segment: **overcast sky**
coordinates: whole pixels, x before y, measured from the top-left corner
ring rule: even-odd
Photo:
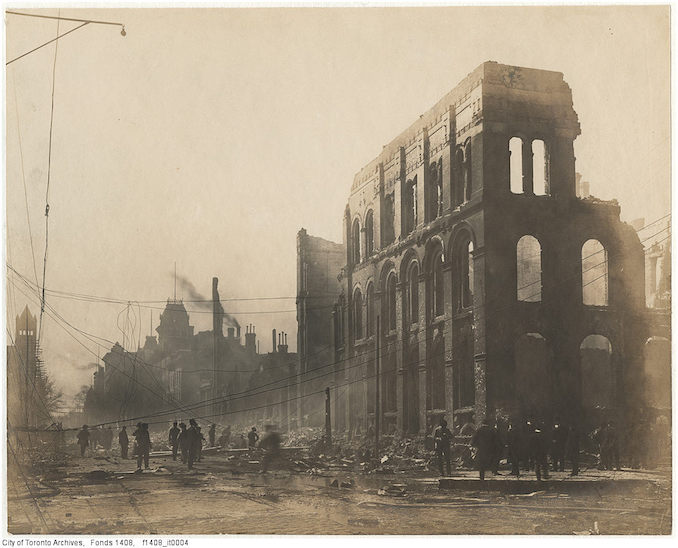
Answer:
[[[224,307],[244,324],[256,324],[262,352],[270,350],[270,329],[288,331],[291,350],[296,350],[296,232],[304,226],[310,233],[340,242],[342,215],[354,174],[391,140],[484,60],[562,72],[572,91],[583,134],[575,142],[578,171],[591,182],[592,195],[620,201],[624,221],[644,216],[648,223],[670,212],[670,141],[669,10],[663,7],[550,8],[290,9],[61,9],[61,16],[123,22],[128,35],[121,37],[118,27],[89,25],[59,40],[55,83],[47,288],[61,291],[140,301],[161,301],[173,295],[173,267],[209,297],[212,276],[218,276],[223,298],[292,297],[285,299],[226,302]],[[51,85],[54,48],[52,44],[6,67],[6,170],[8,261],[35,284],[22,175],[21,143],[37,275],[42,278]],[[42,342],[47,369],[68,396],[90,381],[92,356],[46,314]],[[116,323],[124,321],[124,305],[50,297],[47,301],[72,325],[106,339],[124,342]],[[9,60],[56,36],[56,21],[6,15],[6,55]],[[156,328],[161,302],[137,308],[134,339],[150,334],[151,313]],[[13,331],[15,308],[21,309],[29,300],[9,284],[7,316]],[[197,331],[210,328],[210,314],[194,312],[190,318]],[[96,354],[98,345],[76,333],[81,342]],[[61,33],[78,23],[61,23]],[[178,297],[190,298],[186,290],[179,287]],[[31,13],[58,14],[56,8]],[[40,311],[32,294],[32,311]]]

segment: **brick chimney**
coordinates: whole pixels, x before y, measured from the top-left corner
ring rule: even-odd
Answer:
[[[246,326],[245,343],[245,347],[248,353],[252,354],[256,354],[256,339],[255,326],[251,324]]]

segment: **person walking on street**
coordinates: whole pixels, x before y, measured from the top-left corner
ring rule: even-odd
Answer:
[[[248,434],[248,447],[250,450],[255,448],[256,444],[259,439],[259,436],[256,430],[256,427],[253,426]]]
[[[121,453],[121,459],[127,459],[128,457],[129,438],[126,430],[126,426],[122,426],[122,428],[118,435],[118,439],[120,447]]]
[[[178,449],[178,439],[180,432],[180,430],[177,425],[177,422],[175,421],[169,431],[169,444],[171,448],[173,460],[176,461]]]
[[[214,447],[215,446],[216,432],[216,425],[212,424],[208,432],[208,435],[210,447]]]
[[[263,449],[264,453],[262,459],[262,473],[266,473],[271,463],[279,458],[281,441],[281,437],[279,433],[274,430],[273,425],[265,425],[265,433],[261,441],[259,446]]]
[[[473,436],[471,444],[476,448],[476,454],[475,458],[476,466],[479,472],[479,476],[481,480],[485,480],[485,471],[492,468],[492,464],[497,445],[494,429],[489,425],[489,420],[485,419],[480,427]]]
[[[77,442],[80,447],[80,451],[81,457],[84,457],[86,448],[90,442],[90,433],[88,429],[88,425],[84,424],[82,428],[77,435]]]
[[[198,442],[196,451],[196,461],[199,462],[201,461],[202,452],[203,444],[206,441],[201,431],[201,427],[197,425],[197,422],[195,425],[198,436]]]
[[[151,446],[150,437],[147,423],[138,423],[137,428],[133,434],[136,440],[137,452],[137,470],[142,471],[142,461],[145,469],[149,469],[149,455]]]
[[[444,461],[446,465],[447,475],[451,476],[451,462],[450,447],[453,436],[452,433],[447,426],[447,421],[441,417],[439,426],[434,430],[434,446],[436,454],[438,458],[439,467],[441,476],[444,476],[443,465]]]

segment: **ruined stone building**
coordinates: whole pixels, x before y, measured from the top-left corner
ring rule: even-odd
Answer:
[[[643,404],[637,387],[642,382],[644,346],[651,334],[645,304],[645,252],[635,229],[621,221],[618,202],[593,199],[576,179],[573,142],[581,132],[570,89],[561,73],[485,62],[391,142],[355,176],[344,213],[344,263],[334,269],[341,285],[332,314],[322,314],[321,322],[333,317],[334,409],[335,429],[365,432],[379,413],[382,432],[427,433],[442,415],[459,423],[500,415],[513,417],[593,421],[612,415],[623,418],[623,412]],[[300,359],[305,362],[313,344],[301,332],[306,329],[307,317],[300,312]],[[312,284],[307,277],[297,284]]]

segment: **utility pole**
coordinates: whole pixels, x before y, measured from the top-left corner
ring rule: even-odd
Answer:
[[[378,459],[379,453],[380,431],[380,338],[381,334],[380,325],[380,316],[377,314],[376,323],[376,357],[375,364],[376,372],[375,403],[375,454]]]
[[[326,396],[325,405],[325,423],[326,445],[328,447],[330,447],[332,443],[331,434],[331,418],[330,395],[330,388],[326,386],[325,392]]]
[[[25,389],[25,398],[24,402],[25,414],[25,418],[26,426],[30,428],[30,404],[31,398],[29,398],[30,387],[29,386],[30,379],[29,360],[29,349],[28,326],[28,314],[26,314],[25,330],[24,333],[26,340],[26,349],[25,368],[26,372]]]

